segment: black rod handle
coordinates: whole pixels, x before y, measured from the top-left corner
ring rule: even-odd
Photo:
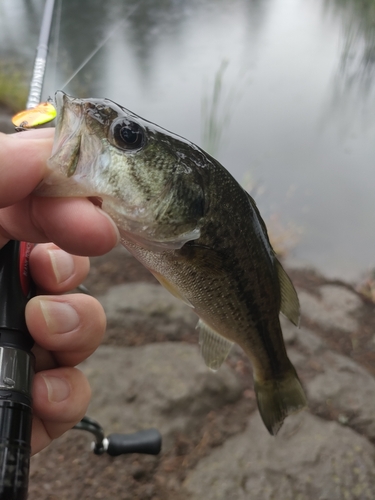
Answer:
[[[0,250],[0,500],[23,500],[27,498],[31,444],[32,408],[32,383],[34,371],[34,358],[31,352],[33,340],[27,329],[25,318],[25,310],[26,304],[33,294],[28,268],[28,259],[32,245],[24,242],[10,241]]]
[[[108,443],[107,453],[112,456],[116,456],[129,453],[139,453],[156,455],[160,453],[161,449],[162,438],[160,432],[156,429],[149,429],[131,434],[112,434],[107,437]]]
[[[28,491],[30,456],[30,447],[32,416],[31,406],[11,401],[8,398],[4,401],[0,401],[0,461],[1,467],[0,490],[0,496],[1,500],[26,500]]]

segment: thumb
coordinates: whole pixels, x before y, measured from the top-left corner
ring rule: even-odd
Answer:
[[[23,199],[32,192],[43,178],[46,172],[46,162],[51,154],[53,139],[53,128],[44,129],[8,134],[0,133],[0,208],[9,206]]]

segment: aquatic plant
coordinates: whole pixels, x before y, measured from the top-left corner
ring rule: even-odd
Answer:
[[[242,86],[240,87],[234,84],[228,88],[224,81],[229,62],[224,59],[215,75],[213,85],[211,92],[203,97],[202,104],[202,145],[203,149],[213,156],[217,157],[222,143],[222,137],[224,130],[226,130],[233,114],[234,109],[240,98]],[[269,237],[272,245],[276,253],[280,259],[285,258],[298,243],[301,235],[301,229],[290,223],[286,225],[282,223],[278,214],[272,214],[266,221]],[[264,188],[257,183],[253,178],[249,170],[245,175],[242,184],[243,188],[256,199],[263,194]],[[246,83],[246,79],[239,80]]]
[[[27,78],[23,70],[18,67],[14,64],[5,62],[0,62],[0,106],[7,107],[11,112],[16,112],[24,109],[28,93],[28,89]]]
[[[359,283],[355,287],[357,291],[358,292],[368,300],[369,300],[374,303],[375,303],[375,269],[372,269],[367,273]]]
[[[344,83],[348,88],[352,88],[355,83],[360,84],[362,92],[368,93],[373,86],[375,70],[375,0],[325,0],[325,7],[327,12],[331,12],[342,19],[343,43],[341,59],[339,69],[338,81]]]
[[[271,244],[279,259],[285,259],[298,244],[301,238],[303,232],[302,228],[290,222],[286,224],[282,221],[279,214],[274,213],[267,218],[266,223],[269,237]]]
[[[217,156],[219,151],[223,132],[227,127],[233,113],[235,106],[238,103],[239,93],[237,88],[233,86],[226,90],[224,82],[225,74],[229,64],[228,60],[223,60],[215,75],[212,89],[202,97],[202,145],[203,149],[213,156]]]

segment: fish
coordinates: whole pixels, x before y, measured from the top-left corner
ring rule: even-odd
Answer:
[[[216,372],[227,357],[234,342],[239,345],[251,360],[257,403],[262,420],[271,435],[276,435],[288,415],[305,407],[307,403],[304,391],[295,369],[287,355],[280,323],[280,311],[295,325],[299,324],[300,309],[298,297],[291,281],[276,256],[269,239],[266,226],[253,199],[221,164],[195,144],[146,120],[108,99],[71,97],[59,90],[55,96],[57,119],[52,155],[48,162],[49,173],[35,193],[40,196],[94,197],[100,201],[102,209],[114,220],[120,232],[121,242],[135,258],[143,264],[168,291],[188,305],[198,315],[199,342],[203,359],[209,368]]]

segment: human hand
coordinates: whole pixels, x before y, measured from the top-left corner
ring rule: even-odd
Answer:
[[[48,445],[53,440],[74,426],[85,415],[91,396],[90,386],[84,375],[75,366],[92,354],[101,342],[106,326],[106,319],[103,309],[98,301],[92,297],[84,294],[63,294],[79,285],[87,275],[89,268],[88,258],[70,255],[52,243],[37,245],[30,254],[30,270],[33,280],[37,284],[39,291],[47,293],[36,296],[29,301],[26,308],[26,321],[29,331],[35,342],[33,352],[36,358],[36,372],[33,383],[33,403],[32,454],[36,453]]]
[[[110,217],[88,200],[84,198],[49,198],[37,197],[31,193],[47,174],[46,162],[51,154],[53,139],[53,129],[40,129],[8,135],[0,134],[0,248],[10,239],[40,243],[53,242],[68,252],[84,256],[99,255],[106,253],[118,243],[118,231]]]
[[[90,396],[90,388],[84,375],[74,366],[88,357],[98,347],[105,329],[105,318],[103,309],[94,298],[81,294],[59,295],[75,288],[85,277],[89,269],[88,259],[77,255],[100,255],[114,247],[118,241],[118,232],[112,221],[101,210],[85,199],[38,198],[31,193],[46,174],[46,161],[51,152],[53,135],[52,128],[9,135],[0,134],[0,248],[10,239],[14,239],[41,243],[54,242],[35,246],[30,257],[30,271],[40,293],[53,294],[36,296],[29,301],[26,310],[26,321],[30,332],[36,343],[33,349],[36,359],[36,373],[33,385],[33,406],[34,414],[32,434],[32,453],[38,452],[80,420],[86,411]]]

